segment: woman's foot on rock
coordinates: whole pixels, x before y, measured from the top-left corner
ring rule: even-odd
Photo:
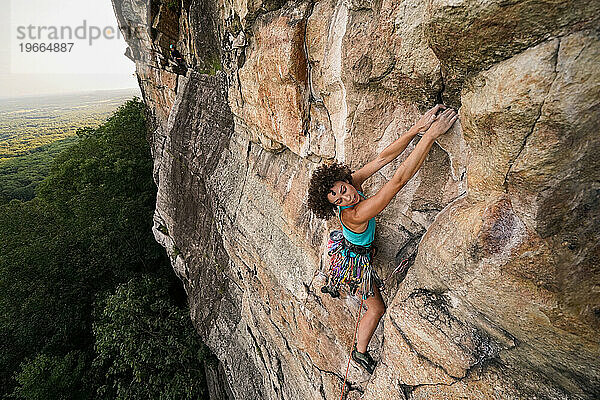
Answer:
[[[353,360],[366,370],[369,374],[373,373],[376,366],[376,362],[373,359],[368,352],[363,353],[359,352],[355,346],[352,351],[351,356],[352,360]]]

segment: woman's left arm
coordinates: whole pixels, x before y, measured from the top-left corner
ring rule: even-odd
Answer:
[[[363,182],[374,174],[401,154],[412,140],[417,134],[425,132],[431,125],[435,121],[437,112],[446,108],[444,105],[438,104],[423,115],[415,125],[414,125],[391,144],[384,149],[377,157],[352,174],[352,183],[356,188],[360,188]]]
[[[448,109],[439,115],[439,117],[431,127],[426,132],[410,154],[400,165],[392,177],[375,195],[364,200],[355,206],[344,210],[344,220],[348,223],[359,225],[364,223],[378,214],[389,204],[392,199],[407,182],[412,178],[422,165],[436,139],[450,129],[458,118],[457,112],[452,109]]]

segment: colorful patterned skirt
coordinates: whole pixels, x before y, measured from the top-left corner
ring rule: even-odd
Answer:
[[[328,243],[328,254],[330,257],[330,265],[329,276],[327,289],[322,292],[339,293],[340,285],[347,284],[352,295],[356,294],[357,289],[365,300],[369,297],[374,295],[374,284],[383,291],[383,283],[377,274],[373,269],[372,260],[374,253],[374,246],[367,247],[355,245],[347,241],[343,236],[342,230],[331,231]]]

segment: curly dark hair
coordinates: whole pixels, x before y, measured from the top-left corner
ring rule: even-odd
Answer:
[[[322,165],[315,170],[311,177],[308,192],[308,208],[318,217],[324,219],[328,219],[335,215],[336,206],[328,201],[327,196],[330,190],[336,181],[344,181],[352,184],[351,170],[346,164],[335,163]]]

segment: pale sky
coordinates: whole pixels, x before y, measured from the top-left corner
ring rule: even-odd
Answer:
[[[133,62],[124,56],[126,44],[123,38],[118,38],[115,31],[118,27],[111,0],[0,0],[0,4],[3,10],[0,16],[0,97],[18,97],[26,95],[70,93],[106,89],[134,88],[138,86]],[[29,51],[34,43],[50,44],[55,48],[63,44],[72,51]]]

